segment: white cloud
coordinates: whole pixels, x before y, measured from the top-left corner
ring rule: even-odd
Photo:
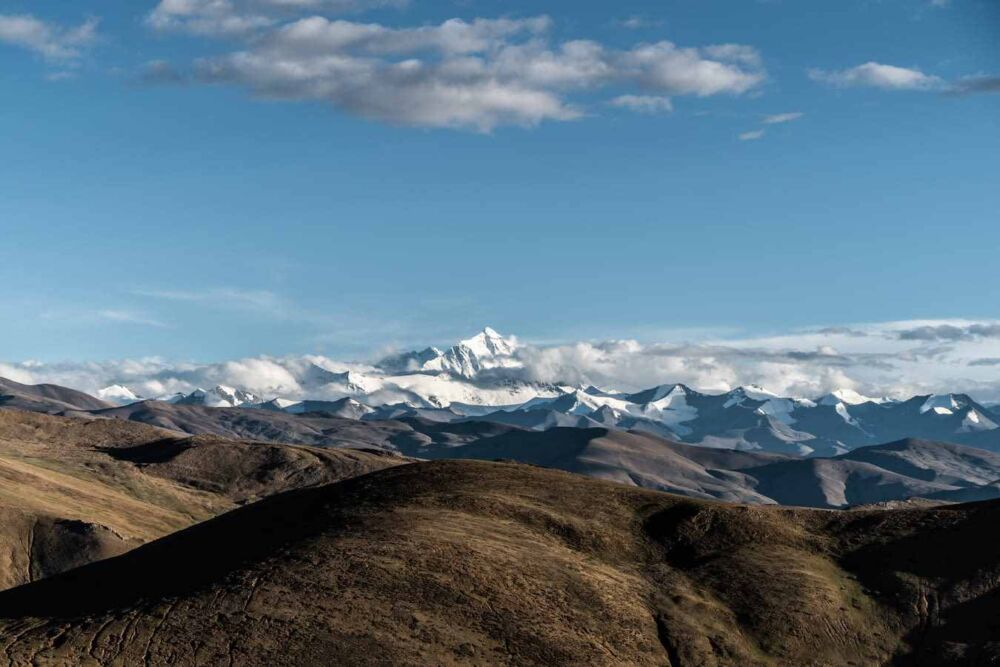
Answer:
[[[673,110],[671,98],[663,96],[634,95],[628,94],[619,96],[611,100],[610,104],[615,107],[628,109],[639,113],[652,114],[656,114],[669,112]]]
[[[526,19],[478,19],[468,22],[458,19],[448,20],[439,25],[397,29],[375,24],[366,24],[340,20],[333,21],[317,16],[297,20],[277,30],[267,38],[268,49],[275,53],[324,56],[333,53],[347,51],[376,55],[394,55],[424,52],[440,52],[447,55],[456,55],[480,53],[503,47],[510,38],[518,35],[537,36],[546,32],[551,26],[550,18],[543,16]]]
[[[405,5],[407,0],[161,0],[145,19],[148,26],[160,31],[185,32],[200,35],[233,36],[245,35],[278,24],[283,17],[300,13],[320,11],[338,13],[354,12],[373,8]]]
[[[633,390],[670,382],[682,382],[702,391],[723,391],[753,382],[784,395],[814,397],[837,388],[852,388],[864,394],[900,397],[937,392],[967,392],[987,401],[1000,400],[1000,381],[996,373],[996,360],[1000,358],[1000,321],[928,320],[818,328],[765,337],[706,339],[694,342],[655,343],[624,340],[524,346],[518,353],[523,367],[506,371],[511,378],[551,382],[567,382]],[[30,362],[0,364],[0,375],[24,382],[51,382],[91,392],[118,382],[145,396],[157,396],[220,384],[233,385],[268,397],[279,395],[289,398],[326,398],[302,387],[311,363],[338,372],[347,370],[373,372],[370,366],[308,356],[260,357],[204,364],[172,363],[156,358],[111,361],[49,364]]]
[[[765,130],[761,129],[756,130],[744,132],[738,135],[739,141],[753,141],[761,139],[765,134]]]
[[[0,14],[0,43],[20,47],[39,54],[48,60],[65,62],[77,59],[82,55],[83,49],[94,43],[97,37],[98,20],[92,18],[75,27],[65,27],[46,22],[31,15],[12,15]]]
[[[936,76],[928,75],[919,70],[872,62],[868,62],[849,69],[836,71],[810,70],[808,75],[814,80],[841,87],[873,87],[888,90],[930,90],[939,88],[944,82]]]
[[[254,25],[223,30],[218,24],[194,31],[206,34],[253,32],[242,49],[196,62],[197,81],[239,85],[265,98],[324,101],[355,115],[396,124],[489,131],[500,125],[532,126],[542,122],[574,120],[585,114],[572,94],[612,87],[624,89],[612,103],[639,110],[667,111],[670,96],[741,95],[759,86],[767,78],[758,52],[750,46],[730,44],[683,48],[667,41],[640,44],[628,49],[615,49],[591,40],[553,41],[550,18],[543,16],[515,19],[453,19],[434,25],[398,27],[313,16],[282,22],[272,16],[258,22],[241,13],[238,20]],[[182,17],[232,19],[235,5],[228,0],[163,0],[149,20],[162,28]]]
[[[8,379],[18,383],[30,384],[35,382],[34,378],[30,371],[26,369],[23,365],[15,365],[0,363],[0,377]]]
[[[784,113],[763,116],[762,123],[767,124],[783,124],[797,120],[803,117],[805,113],[799,112],[790,112]]]

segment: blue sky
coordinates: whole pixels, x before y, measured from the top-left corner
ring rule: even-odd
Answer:
[[[352,2],[316,0],[300,11],[275,11],[272,0],[98,0],[88,3],[7,0],[0,11],[0,137],[0,265],[3,359],[102,359],[145,356],[205,360],[251,355],[317,353],[361,358],[386,347],[448,342],[488,324],[537,342],[626,337],[652,341],[764,335],[827,324],[946,318],[997,318],[992,292],[1000,233],[996,161],[1000,149],[1000,64],[1000,4],[984,0],[851,0],[824,4],[777,0],[638,2]],[[425,68],[417,79],[399,74],[405,60]]]

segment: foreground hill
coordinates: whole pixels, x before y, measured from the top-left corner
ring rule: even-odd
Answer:
[[[13,586],[121,552],[259,498],[291,489],[324,484],[406,461],[400,457],[367,452],[310,448],[228,440],[216,437],[190,437],[140,424],[101,419],[64,418],[12,410],[0,410],[0,589]]]
[[[335,484],[271,497],[114,558],[0,594],[0,629],[6,659],[12,663],[191,664],[513,664],[758,665],[967,664],[1000,659],[993,624],[999,610],[992,583],[1000,573],[1000,544],[990,536],[1000,516],[998,503],[916,510],[835,512],[729,505],[689,499],[521,465],[452,460],[401,466]]]

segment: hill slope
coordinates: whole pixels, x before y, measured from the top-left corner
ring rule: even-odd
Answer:
[[[918,662],[941,665],[999,658],[992,622],[999,610],[990,582],[1000,573],[1000,546],[990,535],[1000,513],[997,503],[924,510],[833,512],[729,505],[693,500],[521,465],[474,462],[433,462],[393,468],[325,487],[291,492],[261,501],[114,558],[0,594],[0,630],[7,659],[14,663],[95,661],[106,664],[411,664],[844,665]]]
[[[804,459],[772,454],[701,447],[667,440],[654,435],[597,428],[555,428],[542,432],[510,432],[451,449],[428,447],[421,454],[424,458],[509,459],[696,498],[715,499],[738,502],[833,508],[925,497],[946,502],[1000,498],[1000,454],[957,445],[913,439],[858,449],[837,457]]]
[[[627,484],[699,498],[712,498],[736,502],[773,503],[772,499],[754,490],[755,481],[749,476],[750,468],[784,460],[782,456],[707,448],[677,443],[647,434],[622,432],[599,428],[554,428],[543,432],[515,432],[481,440],[458,448],[426,451],[427,458],[506,459],[564,470]]]
[[[125,406],[92,412],[93,416],[104,418],[137,422],[192,435],[214,435],[231,438],[323,447],[370,447],[419,456],[424,448],[430,446],[463,444],[479,438],[512,431],[513,427],[483,422],[445,424],[414,418],[367,422],[336,416],[327,412],[292,414],[267,409],[223,408],[194,405],[180,405],[157,401],[144,401]]]
[[[79,391],[56,385],[47,384],[33,385],[22,384],[0,377],[0,407],[54,414],[74,410],[86,411],[110,408],[111,404]]]
[[[323,484],[406,461],[400,457],[349,450],[331,450],[226,440],[218,437],[189,437],[139,424],[99,419],[66,418],[9,410],[0,411],[0,588],[7,588],[132,548],[253,500],[285,490]]]

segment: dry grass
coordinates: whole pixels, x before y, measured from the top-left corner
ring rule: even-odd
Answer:
[[[218,438],[192,438],[141,424],[102,419],[66,418],[0,409],[0,509],[9,518],[0,525],[0,590],[31,581],[44,572],[61,571],[60,563],[41,553],[32,553],[33,536],[40,526],[59,525],[59,521],[79,521],[91,526],[77,551],[84,550],[93,559],[111,556],[275,492],[326,483],[404,461],[357,452],[333,452],[268,444],[236,442]],[[82,564],[70,554],[65,566]],[[63,533],[57,530],[49,536],[55,540]],[[135,459],[136,451],[142,451],[146,458]],[[47,557],[47,568],[37,567]]]
[[[336,484],[268,498],[110,560],[0,595],[0,635],[12,638],[4,648],[11,663],[96,661],[102,664],[271,664],[764,665],[865,665],[915,661],[925,664],[962,664],[996,657],[989,629],[998,608],[992,597],[1000,549],[990,537],[1000,506],[991,503],[959,508],[844,513],[732,505],[687,499],[522,465],[475,462],[433,462],[397,467]]]

